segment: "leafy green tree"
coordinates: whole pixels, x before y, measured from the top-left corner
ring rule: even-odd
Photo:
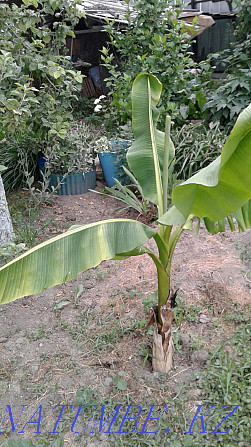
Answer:
[[[111,104],[109,104],[105,117],[112,124],[124,124],[131,119],[131,110],[130,91],[133,80],[140,72],[148,72],[157,76],[163,84],[163,96],[161,100],[162,111],[170,114],[179,121],[191,117],[195,119],[200,116],[206,99],[201,86],[210,71],[209,63],[202,64],[198,74],[194,68],[198,68],[192,58],[190,35],[187,34],[184,22],[178,19],[180,11],[179,6],[174,7],[172,2],[165,0],[135,0],[133,10],[128,8],[127,18],[128,24],[123,30],[117,29],[112,22],[107,24],[106,29],[110,37],[109,47],[102,49],[102,59],[104,64],[109,71],[110,75],[107,85],[110,89]]]
[[[58,138],[64,138],[68,129],[68,123],[72,116],[72,102],[81,88],[82,77],[80,73],[74,70],[69,57],[65,55],[65,39],[67,35],[74,35],[72,30],[78,21],[81,14],[77,8],[78,1],[58,0],[42,0],[38,2],[34,0],[24,0],[21,4],[0,3],[0,139],[6,138],[6,145],[1,145],[0,158],[0,163],[5,164],[6,154],[11,151],[13,164],[17,164],[19,156],[18,149],[20,145],[27,147],[28,156],[32,155],[32,148],[37,151],[37,146],[30,143],[35,137],[38,147],[50,135]]]
[[[72,68],[69,58],[64,55],[65,39],[67,35],[74,35],[72,30],[76,24],[80,15],[76,6],[77,2],[46,0],[39,2],[35,0],[24,0],[20,7],[13,3],[9,5],[5,4],[0,4],[0,24],[1,30],[0,39],[0,113],[2,126],[8,130],[15,130],[20,124],[20,115],[27,126],[43,139],[45,132],[57,133],[60,137],[66,130],[66,123],[70,115],[73,95],[80,89],[82,78],[80,74]],[[9,120],[9,112],[15,116],[16,120]],[[52,25],[47,25],[53,20]]]

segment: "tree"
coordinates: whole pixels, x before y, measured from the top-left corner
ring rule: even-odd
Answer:
[[[0,3],[0,137],[1,141],[0,152],[0,162],[5,163],[7,150],[10,138],[16,142],[16,152],[14,152],[14,163],[16,167],[19,154],[18,150],[20,142],[29,136],[33,135],[39,140],[40,144],[49,132],[53,135],[62,136],[66,134],[68,120],[71,116],[71,103],[75,92],[79,90],[82,80],[81,75],[72,69],[69,58],[59,52],[65,45],[65,38],[67,34],[73,35],[72,29],[78,21],[81,15],[76,7],[77,1],[70,2],[66,0],[55,1],[47,0],[38,2],[34,0],[24,0],[20,5]],[[0,175],[0,246],[11,241],[14,235],[4,189],[2,178]],[[54,36],[52,40],[52,31],[46,24],[51,15],[54,19],[53,26]],[[27,146],[27,152],[32,155],[32,150]]]
[[[8,208],[7,200],[6,199],[4,187],[1,175],[1,172],[4,168],[0,164],[0,246],[2,246],[6,245],[13,240],[14,234],[11,220]]]
[[[179,122],[188,118],[192,119],[201,118],[205,97],[201,85],[210,72],[210,65],[205,62],[200,67],[192,60],[191,43],[185,23],[178,19],[181,7],[178,1],[174,7],[173,2],[165,0],[135,0],[133,9],[128,9],[127,19],[129,24],[122,30],[115,28],[112,22],[105,27],[110,39],[108,47],[102,49],[102,57],[103,63],[109,71],[110,77],[107,82],[107,86],[111,89],[110,93],[111,103],[105,116],[113,125],[117,123],[124,124],[131,119],[131,108],[130,93],[132,82],[139,73],[144,72],[151,73],[161,79],[163,86],[163,96],[160,101],[164,117],[167,112]],[[205,71],[199,70],[203,65]]]

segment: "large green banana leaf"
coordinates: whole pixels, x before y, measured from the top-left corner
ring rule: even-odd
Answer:
[[[185,218],[191,213],[202,218],[206,217],[215,222],[235,212],[247,202],[251,197],[251,105],[240,114],[230,135],[223,148],[221,156],[213,162],[183,183],[175,187],[172,195],[172,199],[175,206]],[[173,210],[164,214],[158,221],[162,224],[169,225],[174,212]]]
[[[140,246],[157,233],[148,226],[136,221],[127,219],[117,219],[94,223],[80,227],[76,227],[41,244],[33,248],[18,258],[3,266],[0,270],[0,303],[6,303],[14,300],[26,295],[33,295],[53,286],[67,281],[76,278],[77,274],[97,265],[102,261],[114,258],[118,254],[129,252]]]
[[[132,145],[127,154],[127,160],[130,167],[141,186],[144,197],[158,206],[163,201],[162,180],[162,176],[164,152],[164,143],[165,133],[156,129],[156,125],[159,115],[158,111],[156,107],[161,95],[162,85],[155,76],[143,73],[137,76],[133,84],[132,93],[132,125],[135,141]],[[169,156],[169,160],[173,159],[174,155],[172,150]]]

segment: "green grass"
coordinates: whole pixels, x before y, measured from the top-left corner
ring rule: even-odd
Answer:
[[[195,306],[196,305],[190,305],[185,301],[184,296],[179,296],[178,294],[176,301],[178,306],[174,308],[174,315],[175,321],[177,325],[180,325],[183,320],[185,320],[189,322],[197,322],[199,313],[203,310],[203,307],[199,305]]]
[[[224,314],[224,318],[226,321],[238,323],[248,323],[251,319],[251,304],[246,304],[245,306],[241,306],[237,303],[233,303],[228,311]]]

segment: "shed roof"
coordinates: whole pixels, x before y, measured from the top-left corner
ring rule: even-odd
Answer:
[[[126,16],[128,12],[128,8],[133,15],[133,8],[134,0],[129,0],[129,3],[122,0],[82,0],[82,5],[79,5],[81,9],[85,10],[87,16],[101,20],[105,20],[106,17],[113,20],[118,23],[122,23],[126,24],[127,22]],[[235,15],[238,9],[237,3],[232,6],[232,0],[193,0],[196,7],[200,13],[204,13],[212,15]],[[184,0],[184,7],[190,9],[191,9],[192,0]],[[176,0],[170,1],[167,0],[167,5],[176,4]]]
[[[131,17],[137,14],[133,7],[134,0],[129,0],[129,3],[125,1],[121,0],[82,0],[82,5],[79,6],[84,10],[87,17],[90,18],[95,19],[100,22],[105,21],[106,17],[107,18],[114,21],[115,23],[126,26],[128,22],[127,18],[129,11]],[[199,34],[205,29],[210,26],[214,25],[214,20],[210,17],[204,16],[202,12],[198,10],[194,10],[190,8],[187,11],[180,14],[179,18],[185,22],[187,27],[187,31],[190,35],[190,29],[191,31],[191,36],[194,37]],[[198,16],[198,22],[194,28],[192,24],[192,20],[194,16]],[[167,1],[167,5],[171,5],[172,2],[168,3]],[[173,3],[175,4],[175,0]]]
[[[129,4],[124,1],[118,0],[82,0],[82,5],[80,5],[80,8],[83,8],[87,16],[90,17],[95,18],[99,20],[105,20],[106,17],[120,23],[127,23],[126,16],[128,12],[128,8],[132,13],[133,9],[133,2],[129,0]]]

